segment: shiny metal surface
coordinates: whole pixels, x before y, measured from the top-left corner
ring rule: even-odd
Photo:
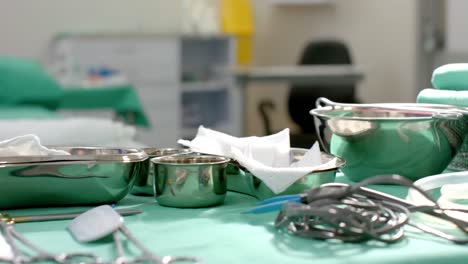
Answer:
[[[156,200],[160,205],[174,207],[206,207],[220,204],[224,202],[227,189],[226,174],[226,168],[230,159],[218,156],[194,154],[188,154],[186,155],[164,156],[151,159],[154,169],[154,191]]]
[[[154,194],[153,188],[154,176],[154,172],[152,163],[150,161],[151,158],[165,156],[169,155],[186,154],[193,152],[189,149],[167,148],[143,148],[143,151],[147,154],[149,158],[143,163],[145,163],[136,178],[135,184],[131,190],[131,193],[137,195],[142,195],[153,196]]]
[[[359,181],[372,176],[382,174],[397,174],[402,175],[412,180],[442,172],[451,161],[464,141],[468,131],[467,120],[464,116],[466,110],[455,107],[439,105],[433,107],[426,104],[344,104],[336,103],[320,98],[317,103],[319,107],[310,111],[314,118],[315,124],[321,145],[327,151],[346,160],[346,166],[342,168],[342,172],[353,181]]]
[[[114,203],[123,198],[129,191],[147,156],[143,151],[138,149],[84,148],[53,147],[73,153],[69,156],[63,156],[59,159],[45,161],[48,157],[14,157],[0,158],[3,162],[0,166],[0,192],[3,196],[0,200],[0,209],[28,207],[50,206],[87,205],[93,204]],[[28,161],[24,163],[17,163],[18,159]],[[12,161],[15,163],[9,163],[5,161]]]
[[[142,151],[138,149],[103,148],[97,147],[71,147],[51,146],[52,149],[65,150],[72,155],[39,156],[24,156],[4,157],[0,157],[0,165],[5,165],[10,166],[14,164],[53,162],[66,161],[64,162],[77,161],[109,161],[116,162],[123,161],[121,162],[134,161],[147,158],[147,155]]]
[[[327,168],[306,175],[294,183],[287,189],[283,192],[275,195],[262,181],[254,176],[244,168],[232,163],[227,167],[227,180],[228,178],[227,187],[229,191],[234,191],[250,195],[258,198],[259,199],[266,199],[277,195],[296,194],[301,193],[309,188],[316,187],[322,184],[327,183],[334,182],[337,170],[345,165],[344,159],[337,158],[336,163]],[[290,153],[292,162],[300,160],[307,151],[307,149],[292,148]],[[325,163],[336,157],[322,152],[322,159]]]

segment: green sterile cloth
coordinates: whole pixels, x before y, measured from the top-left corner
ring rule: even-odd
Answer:
[[[0,106],[0,120],[4,120],[6,119],[10,120],[15,119],[53,119],[60,118],[60,116],[57,112],[49,110],[45,108],[37,106]]]
[[[149,127],[150,125],[144,112],[143,108],[133,87],[129,85],[123,85],[125,86],[120,86],[101,88],[95,88],[89,89],[77,88],[63,89],[64,95],[60,104],[60,109],[84,109],[88,110],[95,109],[105,109],[103,108],[113,109],[117,114],[125,119],[125,120],[140,126]]]
[[[0,105],[39,105],[51,109],[55,109],[58,105],[62,95],[62,91],[60,87],[55,81],[42,67],[38,62],[31,60],[21,58],[7,57],[0,57]]]
[[[433,89],[427,88],[429,89],[424,89],[419,92],[417,98],[417,103],[445,104],[463,107],[468,107],[468,91],[445,90],[441,90]]]
[[[468,90],[468,63],[457,63],[453,64],[447,64],[439,67],[433,71],[432,78],[432,83],[435,88],[443,90]]]
[[[407,231],[403,240],[394,244],[385,244],[374,241],[363,243],[344,243],[306,239],[279,232],[273,225],[277,212],[258,215],[241,214],[256,205],[258,200],[246,195],[228,192],[225,203],[221,206],[196,209],[181,209],[158,206],[152,197],[128,196],[118,204],[118,207],[141,205],[144,213],[124,217],[125,224],[142,243],[156,254],[165,255],[181,255],[198,256],[207,264],[226,264],[253,263],[260,264],[281,263],[308,264],[312,263],[329,264],[348,263],[411,264],[465,264],[468,257],[467,246],[454,244],[432,236],[411,231]],[[105,262],[115,257],[116,251],[111,238],[91,243],[79,243],[73,240],[66,228],[70,220],[29,223],[22,223],[15,225],[17,230],[45,249],[56,253],[67,252],[92,252],[103,257]],[[12,215],[23,215],[37,213],[51,213],[75,211],[82,208],[61,209],[47,208],[6,211]],[[389,185],[375,187],[376,189],[394,194],[400,197],[406,197],[406,188]],[[124,244],[125,251],[138,252],[129,242]],[[339,176],[336,181],[346,182],[346,178]]]

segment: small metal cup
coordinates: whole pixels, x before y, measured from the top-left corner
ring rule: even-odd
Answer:
[[[226,168],[231,159],[219,156],[195,154],[189,154],[177,156],[164,156],[151,159],[153,165],[154,177],[154,192],[156,200],[160,205],[172,207],[184,207],[188,208],[213,206],[223,203],[227,191]]]
[[[143,148],[143,151],[147,154],[149,158],[145,161],[140,171],[137,176],[133,187],[131,193],[135,195],[143,195],[150,196],[154,195],[153,188],[153,182],[154,180],[152,164],[150,161],[151,158],[166,156],[170,155],[185,154],[193,152],[189,149],[167,148]]]

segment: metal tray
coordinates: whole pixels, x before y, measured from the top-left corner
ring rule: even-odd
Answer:
[[[42,156],[0,157],[0,209],[48,206],[86,205],[114,203],[123,198],[129,191],[148,156],[143,150],[135,149],[106,148],[94,147],[53,147],[57,149],[65,150],[71,154],[62,156]]]

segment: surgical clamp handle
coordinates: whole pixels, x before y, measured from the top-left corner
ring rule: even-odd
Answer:
[[[116,245],[118,257],[115,261],[116,264],[131,263],[138,263],[146,261],[159,264],[167,264],[181,262],[189,262],[197,264],[203,263],[198,259],[194,257],[176,256],[165,256],[161,257],[157,256],[144,247],[132,234],[126,227],[122,224],[119,229],[112,234]],[[136,247],[142,251],[142,256],[134,258],[133,260],[129,260],[125,259],[123,250],[122,241],[118,238],[118,231],[122,232]]]
[[[46,260],[61,264],[68,264],[70,259],[78,257],[84,257],[89,259],[93,263],[102,263],[99,257],[93,254],[89,253],[80,253],[62,254],[54,255],[47,252],[38,247],[32,243],[19,233],[13,228],[12,223],[8,223],[4,221],[0,221],[0,226],[4,234],[5,239],[10,246],[13,254],[13,259],[0,259],[1,261],[14,264],[23,263],[31,263],[38,262]],[[27,257],[21,254],[16,243],[15,244],[14,237],[18,240],[37,254],[37,255],[31,257]]]
[[[411,210],[413,208],[424,208],[424,206],[418,206],[408,202],[402,199],[377,191],[364,187],[360,186],[356,186],[356,188],[361,194],[365,194],[366,196],[381,200],[387,200],[401,205],[407,207]],[[407,223],[421,230],[440,237],[451,241],[455,243],[465,244],[468,243],[468,239],[457,238],[457,237],[447,234],[424,224],[414,223],[411,221]],[[431,210],[424,213],[449,221],[453,223],[464,232],[468,232],[468,222],[450,216],[441,212],[438,212],[434,210]],[[328,183],[323,186],[336,187],[348,187],[348,185],[340,183]],[[446,209],[439,209],[442,210],[458,210],[454,208],[448,208]],[[432,199],[428,198],[429,201],[433,202]]]

